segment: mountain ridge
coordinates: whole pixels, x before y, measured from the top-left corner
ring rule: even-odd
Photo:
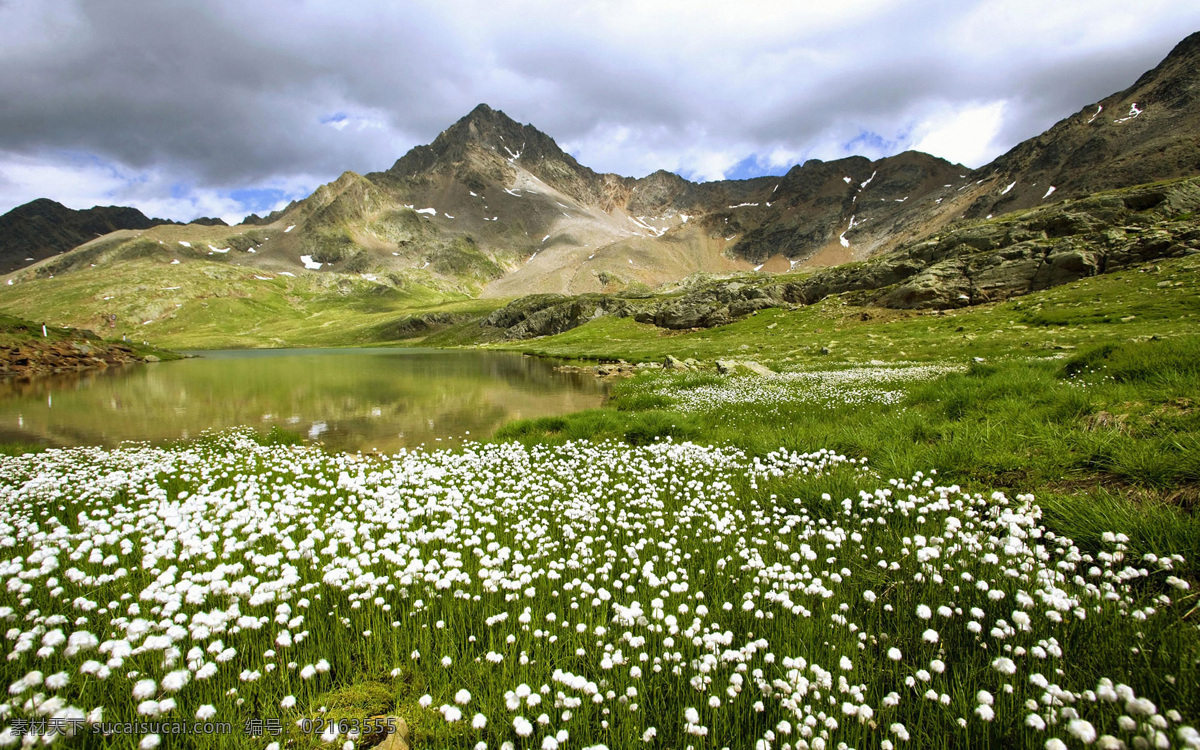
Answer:
[[[38,198],[14,208],[0,217],[0,273],[10,273],[31,264],[70,250],[95,238],[120,230],[144,230],[155,226],[179,223],[170,220],[148,217],[137,208],[125,206],[97,206],[87,209],[71,209],[50,198]],[[189,223],[210,226],[227,226],[222,219],[210,217],[200,217]]]
[[[350,171],[269,217],[250,216],[239,226],[159,226],[118,231],[46,259],[8,279],[9,284],[148,256],[172,263],[203,261],[257,269],[263,273],[353,275],[392,289],[424,288],[468,296],[517,297],[532,293],[574,294],[655,288],[697,274],[789,271],[870,260],[965,220],[986,219],[1108,189],[1200,173],[1200,34],[1180,42],[1163,61],[1128,87],[1068,117],[976,171],[921,152],[909,151],[874,160],[859,156],[797,164],[781,176],[696,183],[662,169],[640,178],[595,172],[561,149],[552,136],[481,103],[426,144],[410,149],[386,170],[359,175]]]

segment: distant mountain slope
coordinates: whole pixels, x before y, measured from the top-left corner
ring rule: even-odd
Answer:
[[[1200,31],[1181,41],[1158,66],[1142,75],[1132,86],[1087,107],[1061,121],[1042,134],[1021,143],[977,172],[1002,187],[976,199],[966,214],[971,219],[1035,206],[1052,194],[1057,198],[1076,197],[1095,192],[1200,173]]]
[[[161,219],[151,219],[135,208],[114,206],[77,210],[70,209],[52,200],[41,198],[15,208],[0,217],[0,273],[9,273],[25,266],[71,249],[88,241],[120,229],[146,229],[166,222]]]
[[[874,162],[857,156],[826,164],[814,159],[782,176],[695,183],[663,170],[640,179],[594,172],[560,149],[552,138],[483,104],[438,136],[432,144],[413,149],[385,172],[367,175],[368,179],[406,195],[413,203],[435,208],[430,217],[446,231],[470,231],[485,248],[523,260],[487,286],[486,295],[509,296],[535,292],[600,291],[639,282],[655,286],[699,271],[724,272],[766,264],[770,270],[785,270],[824,251],[831,262],[863,258],[892,242],[910,223],[905,209],[967,175],[968,169],[913,151]],[[919,217],[920,230],[928,217],[911,209],[907,213]]]

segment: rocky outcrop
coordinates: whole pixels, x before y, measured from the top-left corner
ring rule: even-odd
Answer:
[[[56,373],[75,372],[143,362],[149,363],[178,359],[181,355],[149,347],[104,340],[88,330],[50,327],[0,313],[0,380],[23,380]]]
[[[1200,252],[1200,224],[1189,217],[1200,204],[1200,180],[1185,180],[1168,187],[1153,186],[1071,202],[1056,211],[1040,210],[1011,221],[948,233],[946,237],[902,250],[894,260],[902,264],[925,255],[929,264],[874,296],[870,301],[885,307],[916,309],[943,309],[1006,299],[1155,260]]]
[[[0,346],[0,380],[15,379],[26,379],[49,374],[99,369],[141,362],[156,362],[162,359],[156,355],[140,355],[126,344],[103,342],[58,341],[44,343],[33,340],[18,344]]]
[[[505,330],[504,337],[512,339],[522,339],[555,334],[570,330],[589,321],[603,316],[630,317],[643,307],[644,302],[635,299],[597,294],[572,297],[563,295],[547,294],[521,298],[490,314],[482,321],[481,325]]]
[[[466,313],[453,313],[439,312],[410,316],[402,319],[396,323],[393,331],[388,332],[399,338],[404,339],[423,336],[445,327],[465,322],[474,317]]]

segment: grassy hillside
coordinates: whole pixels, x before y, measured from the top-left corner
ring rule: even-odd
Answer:
[[[119,266],[99,266],[56,277],[31,279],[4,289],[0,297],[0,310],[94,331],[107,338],[127,338],[178,349],[301,346],[367,345],[399,338],[390,328],[398,319],[434,307],[445,313],[488,312],[497,303],[472,301],[468,296],[412,284],[397,286],[376,282],[357,274],[300,274],[292,276],[218,263],[195,261],[174,265],[162,260],[148,258],[126,261]]]

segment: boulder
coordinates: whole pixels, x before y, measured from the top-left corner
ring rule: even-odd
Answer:
[[[761,364],[754,361],[724,360],[716,360],[717,373],[730,375],[745,374],[752,374],[760,376],[766,376],[774,374],[771,369]]]
[[[375,750],[410,750],[411,746],[410,733],[407,724],[404,719],[397,717],[387,717],[389,721],[393,721],[397,731],[393,733],[385,736],[382,742],[375,746]]]
[[[961,307],[969,305],[971,301],[971,282],[966,276],[962,261],[955,259],[935,264],[893,288],[877,300],[878,304],[885,307],[905,309],[933,309],[949,307]]]
[[[654,316],[654,323],[659,327],[676,330],[699,327],[702,321],[716,310],[710,304],[686,298],[660,307]]]
[[[671,355],[667,355],[663,365],[663,369],[667,370],[682,371],[686,371],[690,369],[685,362]]]
[[[775,373],[769,368],[761,364],[754,361],[744,361],[739,363],[742,368],[749,371],[754,374],[761,376],[767,376]]]

